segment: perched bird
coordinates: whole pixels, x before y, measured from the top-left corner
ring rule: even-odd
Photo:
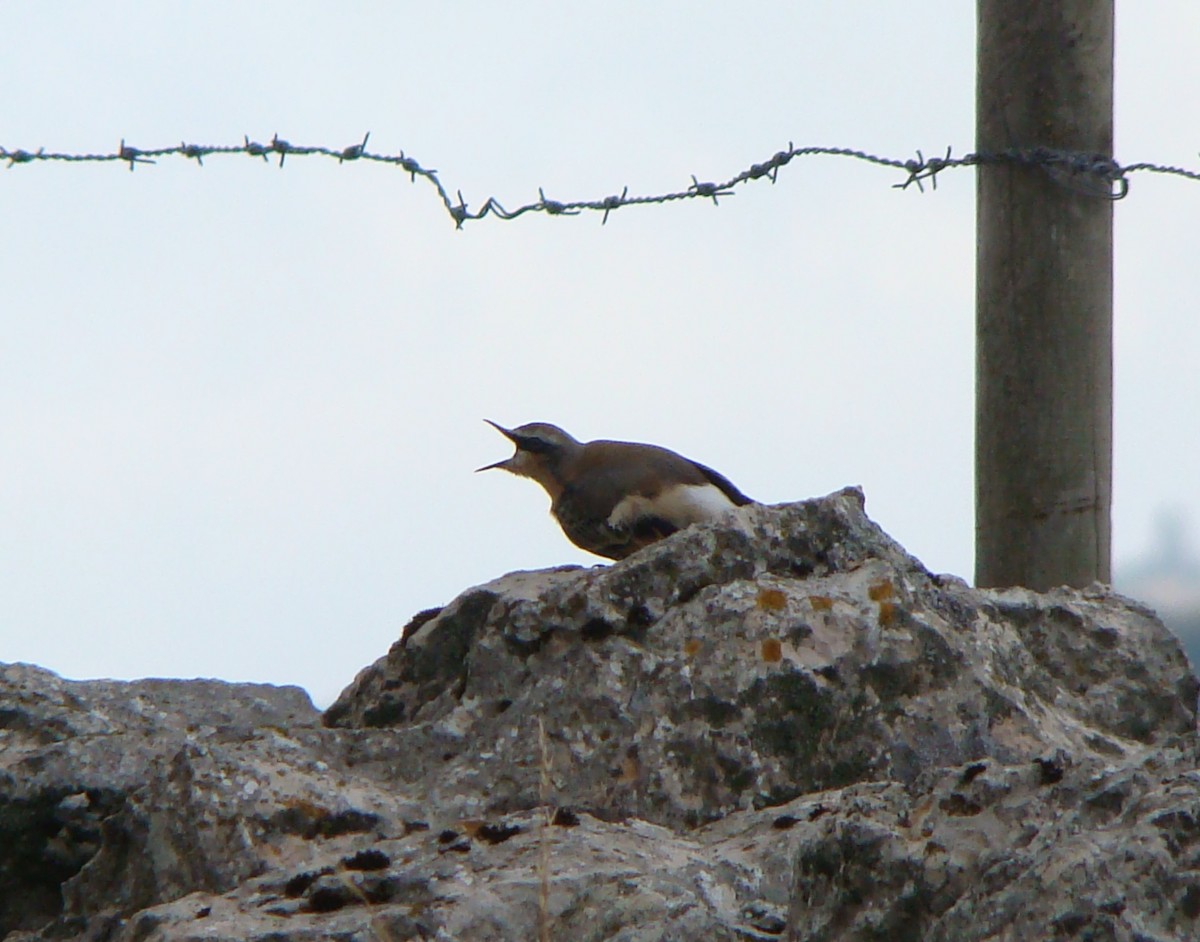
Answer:
[[[560,428],[546,423],[530,423],[511,430],[485,419],[512,442],[517,448],[513,457],[476,470],[499,468],[537,481],[551,497],[551,511],[570,541],[580,548],[611,559],[620,559],[693,523],[708,520],[733,507],[753,503],[726,478],[711,469],[667,449],[653,445],[603,440],[581,443]]]

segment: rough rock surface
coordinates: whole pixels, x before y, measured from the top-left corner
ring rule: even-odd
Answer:
[[[363,671],[322,719],[300,690],[204,681],[69,682],[27,665],[0,666],[0,935],[15,940],[454,939],[670,939],[1188,939],[1200,937],[1200,754],[1196,731],[1197,682],[1178,644],[1147,609],[1104,590],[980,591],[929,573],[867,519],[854,490],[799,504],[744,508],[720,522],[691,528],[612,566],[510,574],[417,617],[387,655]]]

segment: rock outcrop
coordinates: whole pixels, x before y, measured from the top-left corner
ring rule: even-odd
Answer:
[[[0,668],[0,932],[15,940],[454,939],[829,939],[1187,939],[1200,937],[1200,745],[1196,733],[1197,682],[1178,644],[1148,609],[1105,590],[981,591],[930,573],[864,516],[861,493],[848,490],[817,501],[742,509],[721,522],[688,529],[615,565],[510,574],[417,617],[388,654],[360,674],[322,718],[298,689],[201,681],[69,682],[24,664]]]

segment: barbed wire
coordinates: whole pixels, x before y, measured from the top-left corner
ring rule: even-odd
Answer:
[[[938,175],[946,170],[990,164],[1005,164],[1043,168],[1059,184],[1089,196],[1118,201],[1128,195],[1130,174],[1146,171],[1200,181],[1200,171],[1145,162],[1123,166],[1108,156],[1041,147],[970,153],[954,158],[949,147],[943,157],[925,157],[919,149],[915,159],[890,158],[851,148],[815,146],[795,147],[792,143],[761,163],[757,163],[722,182],[701,181],[694,175],[687,189],[654,195],[631,196],[626,186],[621,194],[593,200],[563,201],[551,199],[539,188],[539,199],[510,210],[491,196],[473,213],[459,189],[453,199],[435,171],[402,152],[392,155],[368,152],[369,131],[360,143],[340,148],[294,145],[275,134],[267,144],[245,138],[241,145],[204,145],[181,143],[175,146],[149,149],[135,147],[122,140],[118,151],[109,153],[64,153],[0,148],[0,157],[9,167],[41,161],[80,163],[124,162],[132,172],[138,164],[155,164],[159,158],[178,156],[195,160],[201,167],[206,156],[240,154],[267,160],[278,154],[281,169],[287,156],[333,158],[339,163],[365,161],[395,165],[409,174],[414,183],[419,176],[433,186],[457,228],[490,215],[509,221],[528,213],[574,216],[584,211],[601,212],[603,224],[613,210],[627,206],[665,203],[693,199],[709,199],[719,205],[719,198],[733,196],[737,187],[766,177],[774,184],[780,171],[797,157],[826,156],[850,158],[902,171],[907,177],[893,187],[904,190],[915,184],[922,193],[927,180],[936,191]]]

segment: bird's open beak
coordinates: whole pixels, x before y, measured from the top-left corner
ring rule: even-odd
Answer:
[[[516,437],[513,431],[506,428],[491,420],[484,419],[485,423],[490,425],[497,430],[512,442],[516,443]]]
[[[476,473],[486,470],[495,469],[501,469],[508,470],[509,465],[515,456],[492,464],[490,464],[476,469]],[[484,419],[486,423],[492,426],[512,442],[516,443],[516,439],[512,431],[490,420]]]
[[[510,458],[475,469],[477,473],[485,470],[496,469],[503,469],[507,470],[507,466],[512,459]]]

